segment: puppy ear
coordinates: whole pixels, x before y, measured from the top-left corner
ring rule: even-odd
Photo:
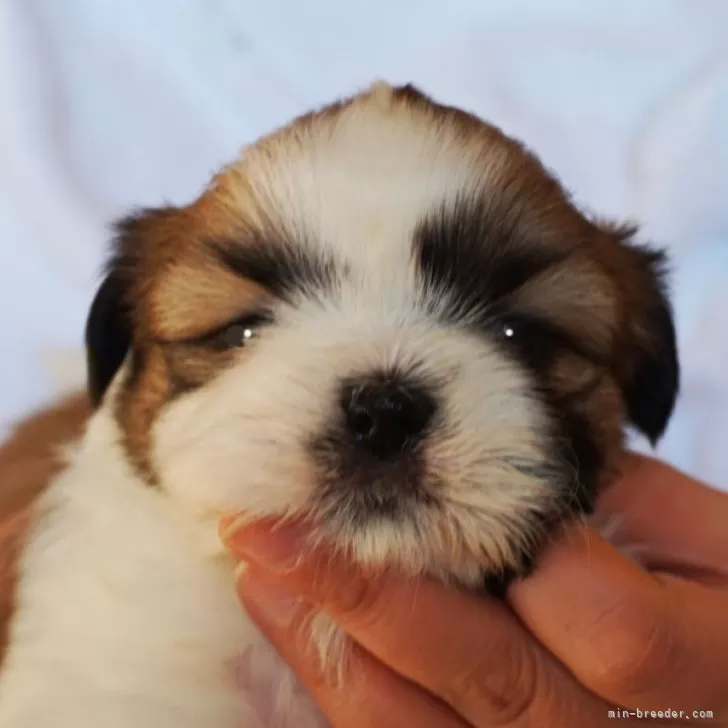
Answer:
[[[137,295],[130,295],[133,283],[145,260],[150,248],[158,250],[183,235],[187,224],[186,219],[179,217],[179,209],[169,206],[154,208],[140,208],[115,222],[111,260],[105,277],[92,303],[86,326],[86,344],[89,394],[94,406],[98,406],[111,382],[124,361],[132,345],[133,309],[140,305]]]
[[[626,308],[627,324],[626,350],[621,350],[623,355],[621,384],[629,421],[655,445],[664,432],[673,411],[679,388],[679,367],[672,307],[669,300],[665,278],[667,261],[664,252],[622,240],[633,272],[628,277],[632,283]]]
[[[99,406],[108,387],[124,361],[131,342],[131,334],[128,308],[124,302],[126,288],[118,271],[112,268],[103,281],[93,300],[87,320],[85,335],[89,395],[94,408]]]

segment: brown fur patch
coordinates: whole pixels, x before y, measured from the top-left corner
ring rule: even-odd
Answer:
[[[150,303],[150,313],[152,317],[154,334],[160,339],[166,341],[176,341],[194,339],[225,322],[239,316],[266,296],[264,289],[250,281],[241,281],[240,277],[221,269],[219,264],[201,257],[196,263],[184,261],[171,268],[153,291]]]
[[[90,406],[86,395],[75,395],[51,407],[41,410],[16,426],[11,436],[0,448],[0,663],[7,644],[7,632],[9,620],[12,613],[16,565],[27,526],[29,511],[35,500],[46,487],[62,466],[59,449],[79,437],[90,414]]]
[[[230,358],[206,355],[197,348],[193,354],[185,343],[240,315],[266,295],[261,287],[250,281],[242,281],[224,268],[211,254],[209,241],[245,238],[242,210],[236,221],[224,199],[219,178],[197,201],[185,208],[148,210],[122,221],[119,227],[119,246],[114,266],[124,279],[126,303],[131,313],[130,327],[134,353],[129,363],[129,371],[117,404],[117,414],[131,461],[148,481],[155,482],[156,476],[149,455],[151,428],[159,410],[170,399],[190,386],[202,384]],[[181,355],[186,350],[191,356]]]
[[[609,275],[591,256],[592,251],[585,251],[581,256],[574,255],[561,264],[530,280],[517,292],[516,303],[553,321],[566,331],[578,338],[596,354],[606,358],[610,357],[616,331],[621,323],[616,319],[620,312],[616,301],[618,294]]]
[[[149,451],[152,426],[158,412],[174,393],[174,389],[170,371],[162,347],[157,344],[149,343],[145,348],[137,348],[132,359],[130,373],[117,401],[117,415],[123,435],[123,441],[132,464],[151,482],[155,482],[156,478],[153,467],[149,459]]]

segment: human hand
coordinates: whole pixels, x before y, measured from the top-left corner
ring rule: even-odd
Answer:
[[[692,711],[713,711],[713,724],[728,724],[728,495],[718,493],[655,461],[633,457],[622,479],[603,497],[602,510],[623,515],[622,533],[643,545],[640,557],[650,570],[639,568],[589,528],[573,525],[544,554],[534,575],[510,588],[507,605],[427,581],[411,584],[391,575],[370,579],[354,566],[322,551],[299,560],[300,531],[292,525],[253,524],[225,537],[230,550],[249,564],[238,584],[241,599],[256,622],[304,682],[334,727],[411,725],[426,728],[500,726],[577,728],[613,725],[618,708],[683,711],[691,723],[708,724]],[[344,688],[332,684],[308,648],[302,626],[313,611],[326,611],[356,641]]]

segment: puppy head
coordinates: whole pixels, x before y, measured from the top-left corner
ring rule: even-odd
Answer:
[[[676,395],[678,375],[673,324],[662,281],[662,255],[631,243],[632,230],[590,222],[574,207],[558,184],[523,147],[468,113],[438,105],[411,87],[394,89],[381,84],[360,95],[300,118],[249,148],[188,207],[144,211],[121,222],[109,271],[92,307],[87,332],[91,395],[118,419],[127,456],[148,481],[200,519],[241,508],[254,515],[288,515],[309,518],[317,534],[366,564],[394,564],[410,573],[429,572],[475,585],[485,573],[523,571],[549,525],[571,514],[589,511],[600,483],[612,475],[627,423],[656,441],[667,423]]]

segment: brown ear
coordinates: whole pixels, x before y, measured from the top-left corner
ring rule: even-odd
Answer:
[[[632,239],[633,230],[621,235],[621,255],[624,277],[624,293],[625,339],[619,353],[619,381],[626,404],[628,420],[655,445],[664,432],[673,411],[679,388],[679,368],[674,321],[666,283],[667,259],[663,251],[635,243]]]
[[[149,266],[145,263],[147,250],[163,247],[158,244],[159,234],[174,237],[164,226],[164,222],[175,218],[176,209],[169,207],[151,209],[138,209],[116,222],[111,256],[107,264],[104,278],[92,302],[86,324],[85,336],[87,360],[88,391],[92,403],[96,408],[100,404],[108,387],[130,351],[132,343],[133,306],[137,305],[140,291],[132,289],[133,280],[143,279],[144,270]]]

